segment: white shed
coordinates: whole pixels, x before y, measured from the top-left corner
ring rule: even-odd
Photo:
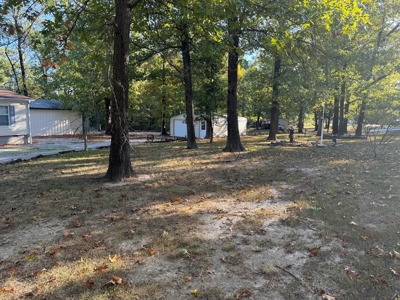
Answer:
[[[181,114],[176,116],[175,116],[170,119],[170,135],[178,137],[186,137],[187,135],[186,114]],[[213,127],[214,137],[226,137],[228,133],[227,132],[228,125],[226,116],[215,116],[213,119]],[[195,121],[195,134],[196,138],[203,138],[206,136],[207,128],[207,122],[203,120]],[[247,123],[247,118],[242,117],[238,117],[239,127],[239,135],[246,135]]]
[[[4,89],[0,89],[0,144],[17,144],[32,143],[30,129],[29,108],[29,104],[33,99]]]
[[[60,100],[47,100],[37,99],[31,103],[30,107],[31,125],[31,130],[32,136],[64,135],[69,135],[82,133],[82,117],[77,112],[73,112],[71,108],[62,108]]]

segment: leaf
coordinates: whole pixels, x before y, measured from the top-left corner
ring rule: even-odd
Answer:
[[[253,294],[252,293],[250,290],[246,290],[242,292],[241,296],[243,297],[247,297]]]
[[[117,284],[122,284],[123,280],[122,278],[112,275],[112,280]]]
[[[14,293],[14,288],[9,289],[5,288],[0,288],[0,293],[11,294],[9,293]]]
[[[4,270],[12,276],[16,276],[15,275],[19,274],[19,270],[17,268],[13,267],[14,268],[7,268]]]
[[[345,269],[346,270],[346,274],[349,278],[353,280],[354,279],[359,279],[359,274],[358,274],[354,271],[350,270],[350,267],[347,266]]]
[[[92,288],[94,286],[94,282],[89,280],[87,280],[86,283],[86,285],[88,288]]]
[[[215,272],[216,271],[212,269],[208,269],[207,272],[209,274],[214,274]]]
[[[192,289],[190,293],[196,297],[196,299],[199,295],[199,293],[197,289],[193,289],[193,291]]]
[[[320,293],[319,293],[323,300],[336,300],[336,298],[331,296],[327,294],[326,293],[324,290],[321,290]]]
[[[115,253],[114,258],[113,256],[112,258],[110,254],[109,257],[108,257],[110,261],[111,263],[112,261],[112,263],[123,259],[118,255],[116,254]]]
[[[321,246],[319,247],[313,248],[309,250],[309,257],[313,257],[317,256],[321,248]]]
[[[190,275],[186,276],[182,279],[186,282],[188,282],[192,281],[192,276],[188,276]]]
[[[390,267],[390,271],[395,275],[400,275],[397,271],[391,268]]]
[[[150,256],[154,255],[156,252],[156,250],[152,248],[148,248],[150,249],[147,249],[147,251]]]
[[[71,236],[75,233],[71,233],[70,231],[65,231],[64,233],[64,237],[66,237],[66,238]]]
[[[349,224],[354,226],[359,225],[353,221],[349,223]]]
[[[35,260],[36,257],[33,255],[28,255],[24,257],[26,258],[26,259],[30,261]]]
[[[388,286],[388,282],[387,284],[386,280],[384,280],[384,276],[382,275],[378,275],[380,276],[372,276],[377,282],[383,285],[384,285]]]
[[[176,202],[181,200],[182,199],[178,196],[177,196],[170,202]]]
[[[108,265],[103,265],[105,266],[101,266],[95,269],[94,272],[101,273],[103,273],[107,268],[108,270]]]

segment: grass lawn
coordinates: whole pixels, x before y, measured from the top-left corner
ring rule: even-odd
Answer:
[[[373,160],[372,145],[365,140],[338,139],[341,146],[324,148],[271,146],[266,135],[242,137],[245,153],[224,153],[225,140],[217,139],[213,144],[200,140],[198,150],[186,150],[186,142],[154,143],[137,146],[131,152],[133,166],[138,176],[118,184],[108,183],[102,178],[107,170],[108,150],[64,154],[0,167],[0,299],[178,299],[349,299],[392,300],[400,297],[400,136],[384,148],[377,160]],[[315,140],[315,137],[296,135],[296,141]],[[285,135],[278,135],[278,139],[289,139]]]

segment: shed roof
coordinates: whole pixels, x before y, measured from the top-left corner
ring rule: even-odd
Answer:
[[[61,101],[57,100],[52,100],[36,99],[30,104],[30,108],[33,109],[38,109],[57,110],[65,109],[69,110],[72,108],[70,107],[65,107],[67,108],[62,107],[62,105]]]
[[[4,89],[0,89],[0,99],[6,100],[21,101],[33,101],[33,99],[29,97]]]

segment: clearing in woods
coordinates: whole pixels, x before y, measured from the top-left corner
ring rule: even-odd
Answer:
[[[102,179],[107,169],[108,149],[45,157],[32,161],[0,166],[1,181],[0,198],[0,299],[16,299],[27,297],[38,299],[306,299],[398,299],[400,295],[400,184],[400,139],[387,147],[379,160],[374,160],[370,145],[364,140],[343,140],[340,147],[304,147],[270,146],[265,136],[242,137],[247,153],[223,153],[224,139],[214,142],[200,141],[198,150],[187,150],[185,142],[173,143],[150,143],[132,148],[132,162],[138,176],[118,184],[110,184]]]

